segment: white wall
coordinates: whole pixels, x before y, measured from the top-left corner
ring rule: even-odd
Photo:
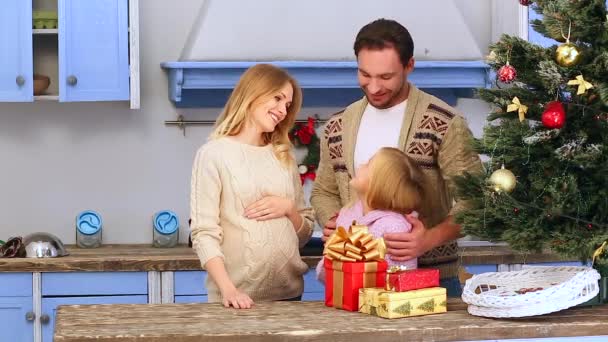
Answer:
[[[490,40],[491,2],[475,0],[428,0],[424,1],[402,0],[330,0],[287,1],[267,0],[248,1],[236,0],[209,0],[205,17],[193,32],[192,46],[184,58],[198,60],[240,60],[245,55],[256,60],[283,59],[314,60],[320,57],[326,60],[350,60],[354,59],[352,47],[357,32],[364,25],[377,18],[384,17],[397,20],[406,26],[414,38],[416,47],[415,56],[420,59],[449,60],[463,60],[480,59],[485,53],[486,47]]]
[[[359,26],[376,17],[396,17],[407,25],[416,40],[416,55],[423,58],[425,46],[429,51],[425,59],[480,59],[490,38],[490,5],[478,0],[428,0],[423,2],[398,0],[352,1],[343,0],[294,2],[261,0],[255,2],[231,0],[213,0],[201,11],[202,0],[182,0],[169,3],[165,0],[144,0],[140,2],[141,96],[141,110],[129,110],[127,102],[105,103],[68,103],[40,102],[28,104],[0,104],[0,240],[41,230],[54,233],[67,243],[74,243],[74,216],[82,210],[93,209],[101,213],[104,220],[104,243],[149,243],[151,239],[151,219],[154,212],[163,209],[175,210],[182,221],[182,241],[186,240],[191,163],[196,149],[204,142],[211,127],[188,126],[185,138],[176,127],[166,127],[162,122],[174,119],[179,112],[191,119],[214,119],[219,109],[176,110],[168,100],[166,75],[159,66],[161,62],[181,59],[239,59],[243,60],[275,58],[314,59],[352,59],[351,45]],[[476,135],[480,135],[487,106],[474,100],[461,100],[457,107],[465,112]],[[305,108],[301,116],[331,113],[335,108]]]

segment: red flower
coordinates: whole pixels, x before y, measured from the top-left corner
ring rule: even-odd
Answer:
[[[300,142],[305,145],[306,145],[310,144],[312,139],[312,134],[305,128],[307,127],[303,127],[297,131],[296,134],[299,138]]]
[[[314,181],[316,178],[316,174],[314,171],[310,171],[304,174],[300,174],[300,176],[302,184],[304,184],[307,179],[309,179],[312,181]]]
[[[311,143],[312,137],[315,133],[315,119],[311,117],[309,117],[306,125],[305,126],[301,126],[295,134],[299,137],[302,144],[307,145]]]

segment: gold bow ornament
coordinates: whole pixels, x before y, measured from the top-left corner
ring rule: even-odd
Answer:
[[[575,79],[568,81],[567,85],[578,85],[577,94],[578,95],[584,94],[589,89],[593,88],[593,84],[585,80],[582,75],[578,75]]]
[[[525,115],[527,112],[528,108],[526,105],[522,104],[518,98],[519,97],[514,97],[512,101],[512,103],[507,106],[507,112],[508,112],[518,111],[519,121],[522,122],[525,120]]]

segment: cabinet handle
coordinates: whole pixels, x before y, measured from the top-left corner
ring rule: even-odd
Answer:
[[[49,323],[50,319],[49,315],[47,314],[42,314],[40,317],[40,322],[43,324],[45,324]]]
[[[36,316],[34,312],[30,311],[26,313],[25,318],[26,320],[32,322],[30,321],[34,321]]]
[[[72,86],[76,85],[77,83],[77,78],[73,75],[69,75],[67,79],[67,83]]]
[[[25,78],[22,76],[20,75],[16,77],[16,82],[18,86],[23,86],[25,83]]]

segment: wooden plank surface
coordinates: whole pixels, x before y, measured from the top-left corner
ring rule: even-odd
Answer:
[[[110,305],[63,306],[58,309],[54,342],[91,341],[122,342],[126,341],[149,342],[172,341],[178,342],[205,341],[346,341],[350,342],[363,341],[383,342],[388,341],[468,341],[494,339],[587,336],[608,335],[608,305],[600,307],[571,309],[549,315],[519,319],[491,319],[472,316],[466,312],[466,306],[458,300],[449,300],[447,313],[434,315],[391,320],[325,307],[322,302],[287,302],[257,303],[253,309],[247,310],[226,309],[217,304]]]
[[[66,257],[45,259],[27,258],[0,258],[0,272],[51,272],[74,271],[162,271],[201,270],[201,265],[193,250],[184,245],[173,248],[155,248],[148,245],[128,245],[107,245],[94,249],[82,249],[72,245],[67,246],[70,255]],[[525,255],[515,253],[507,247],[501,246],[493,247],[468,247],[460,249],[461,257],[460,263],[465,265],[484,264],[501,264],[569,261],[553,254],[545,253],[536,253]],[[303,260],[310,266],[314,268],[321,256],[304,256]]]

